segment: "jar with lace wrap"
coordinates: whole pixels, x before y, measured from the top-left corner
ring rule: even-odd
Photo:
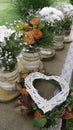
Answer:
[[[17,64],[17,60],[13,52],[14,51],[11,51],[9,47],[6,45],[0,44],[0,87],[1,87],[7,90],[11,90],[15,89],[15,82],[18,81],[19,81],[19,76]]]
[[[15,90],[15,82],[17,82],[18,81],[19,83],[19,77],[17,65],[12,72],[8,71],[4,71],[2,73],[0,70],[0,87],[1,87],[6,90]]]
[[[40,59],[40,55],[38,51],[32,52],[28,52],[23,49],[22,56],[23,54],[23,64],[24,68],[28,70],[29,71],[38,70],[40,68],[41,60]]]

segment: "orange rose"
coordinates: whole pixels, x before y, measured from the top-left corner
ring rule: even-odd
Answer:
[[[43,35],[42,31],[41,31],[38,29],[33,29],[32,31],[32,35],[33,35],[35,39],[40,39]]]
[[[22,38],[24,41],[25,42],[29,45],[36,43],[35,42],[35,40],[33,36],[31,31],[27,32],[24,33],[26,34],[23,34]]]
[[[25,79],[28,75],[29,74],[23,74],[22,77],[23,78]]]
[[[39,25],[40,23],[40,19],[38,18],[34,18],[30,20],[30,24],[35,25]]]
[[[21,94],[27,95],[28,93],[26,89],[24,88],[23,87],[20,91]]]
[[[23,28],[23,30],[28,29],[32,29],[31,25],[30,27],[29,24],[25,24]]]
[[[34,114],[34,116],[38,118],[42,118],[43,115],[39,112],[37,110]]]
[[[70,111],[66,109],[64,109],[64,110],[60,116],[62,119],[69,119],[73,118],[73,111]]]

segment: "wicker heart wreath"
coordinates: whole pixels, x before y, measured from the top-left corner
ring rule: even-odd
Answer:
[[[25,82],[25,86],[29,94],[33,100],[41,110],[45,113],[52,110],[53,108],[59,105],[65,101],[69,93],[69,86],[67,82],[62,78],[59,76],[47,76],[39,72],[35,72],[35,73],[28,74],[30,75],[26,77]],[[58,82],[61,88],[61,91],[56,95],[49,100],[45,99],[39,95],[37,90],[34,88],[33,83],[33,81],[36,79],[44,79],[49,81],[50,80],[54,80]]]

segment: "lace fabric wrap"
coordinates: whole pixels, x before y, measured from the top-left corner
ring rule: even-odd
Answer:
[[[17,67],[11,72],[0,72],[0,87],[4,88],[6,90],[11,90],[15,89],[15,82],[18,81],[19,81],[18,67]]]

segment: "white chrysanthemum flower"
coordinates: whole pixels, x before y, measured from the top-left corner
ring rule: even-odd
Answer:
[[[69,4],[71,3],[62,2],[58,2],[58,3],[55,4],[57,5],[53,5],[54,7],[60,10],[64,13],[64,15],[71,17],[73,17],[73,5]]]
[[[6,42],[4,40],[4,36],[2,32],[2,35],[0,32],[0,42]]]
[[[0,42],[6,43],[5,42],[5,37],[8,38],[9,38],[10,35],[16,31],[14,29],[13,31],[10,27],[10,29],[3,25],[4,26],[0,26]]]
[[[63,13],[59,10],[55,8],[51,7],[45,7],[39,11],[40,16],[44,19],[44,22],[45,20],[48,24],[52,24],[51,25],[57,21],[63,20],[64,18],[64,17]]]

